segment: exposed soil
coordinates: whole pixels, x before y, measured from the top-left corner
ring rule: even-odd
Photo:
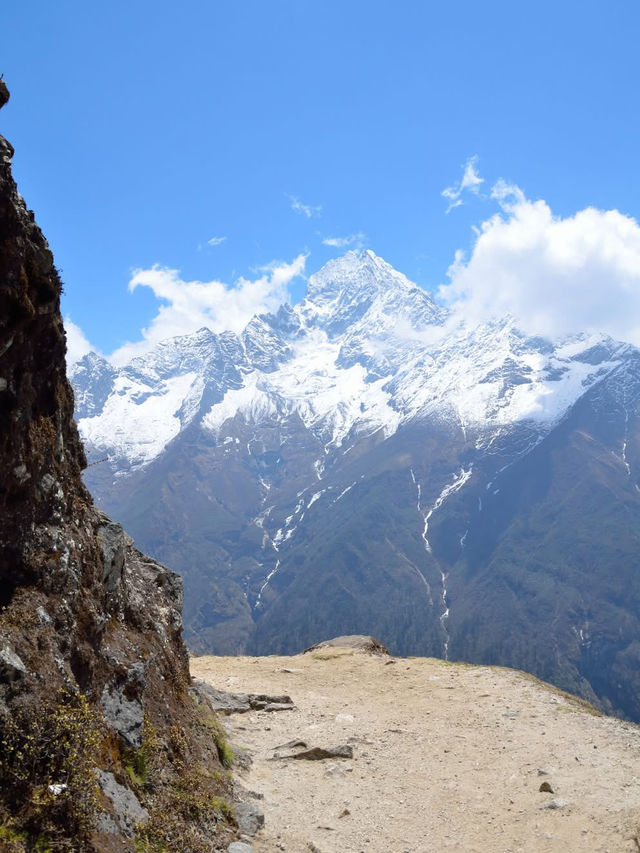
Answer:
[[[297,709],[275,713],[256,711],[224,718],[231,740],[249,751],[254,761],[249,770],[237,770],[243,786],[264,796],[265,825],[252,842],[259,853],[319,851],[323,853],[436,853],[447,850],[511,853],[639,851],[635,838],[640,822],[640,727],[592,713],[589,707],[521,673],[504,669],[451,664],[431,659],[395,659],[331,647],[295,657],[200,657],[191,660],[191,673],[226,691],[289,693]],[[311,746],[353,745],[353,759],[314,761],[273,759],[275,747],[299,738]],[[540,792],[542,782],[549,782],[554,793]],[[548,808],[554,800],[560,808]]]

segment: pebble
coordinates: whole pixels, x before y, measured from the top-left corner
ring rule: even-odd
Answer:
[[[557,809],[561,809],[567,807],[569,803],[565,800],[560,798],[555,798],[550,801],[542,806],[541,808],[553,810]]]

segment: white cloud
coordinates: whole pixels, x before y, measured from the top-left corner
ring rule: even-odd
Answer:
[[[441,194],[444,198],[448,199],[449,203],[446,213],[463,204],[462,194],[467,191],[477,195],[484,180],[479,175],[476,169],[478,158],[476,154],[473,157],[469,158],[463,168],[463,175],[458,183],[444,189]]]
[[[256,312],[275,311],[288,298],[287,287],[293,279],[303,274],[307,256],[301,253],[290,263],[276,262],[263,269],[263,274],[255,280],[241,278],[232,286],[219,281],[202,282],[181,280],[178,270],[154,266],[149,269],[135,271],[129,283],[131,293],[139,287],[149,287],[162,304],[148,327],[142,330],[142,339],[136,342],[129,342],[117,349],[109,358],[116,365],[125,364],[132,358],[145,352],[161,341],[174,336],[191,333],[205,326],[216,332],[227,330],[240,332]]]
[[[68,316],[64,321],[67,343],[67,349],[66,360],[69,367],[78,361],[89,352],[96,351],[91,345],[81,328],[73,322]]]
[[[293,211],[307,218],[311,218],[320,215],[322,211],[322,206],[320,205],[315,206],[306,204],[300,201],[297,197],[288,195],[290,206]]]
[[[338,248],[342,248],[353,245],[354,245],[360,248],[366,239],[366,235],[362,231],[354,234],[343,237],[327,237],[322,240],[322,243],[327,246]]]
[[[471,323],[511,314],[525,333],[556,337],[584,331],[602,331],[616,338],[640,345],[640,228],[636,220],[615,210],[584,209],[567,218],[555,217],[545,200],[529,201],[518,187],[499,180],[490,194],[501,205],[501,211],[484,222],[479,229],[469,258],[459,251],[448,272],[449,283],[440,287],[439,296],[452,307],[456,315]]]
[[[212,247],[215,247],[221,244],[227,240],[227,236],[214,236],[207,240],[207,244]]]

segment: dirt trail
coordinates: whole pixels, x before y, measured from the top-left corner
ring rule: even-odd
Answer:
[[[339,649],[326,649],[294,657],[205,657],[191,659],[192,674],[225,691],[290,694],[297,709],[273,713],[256,711],[223,719],[233,742],[250,750],[254,765],[238,774],[244,787],[263,794],[266,824],[253,841],[255,851],[299,853],[439,853],[447,850],[490,853],[546,853],[550,851],[601,853],[640,850],[634,838],[640,825],[640,727],[589,713],[579,703],[519,673],[505,669],[449,664],[431,659],[396,659]],[[298,737],[312,746],[353,745],[354,759],[319,761],[273,760],[274,748]],[[556,792],[543,794],[538,788],[547,780]],[[553,800],[561,807],[547,808]]]

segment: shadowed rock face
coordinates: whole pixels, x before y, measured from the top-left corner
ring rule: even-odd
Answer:
[[[188,693],[188,661],[181,635],[182,584],[177,575],[137,551],[124,531],[95,508],[80,476],[86,461],[73,418],[73,395],[64,370],[66,345],[59,304],[61,284],[49,246],[20,195],[11,174],[12,146],[0,135],[0,735],[12,745],[0,758],[0,824],[6,824],[15,850],[27,849],[36,837],[66,842],[65,849],[134,850],[133,830],[121,820],[104,778],[129,789],[142,814],[150,814],[155,833],[154,811],[169,805],[186,767],[198,771],[220,770],[217,749]],[[207,826],[188,826],[175,814],[172,833],[191,839],[192,850],[216,850],[230,832],[214,813],[207,813]],[[135,760],[139,768],[145,761],[153,768],[154,779],[131,781],[124,764]],[[31,734],[34,771],[26,774],[19,759],[25,734]],[[151,839],[171,845],[170,830],[161,827]],[[70,741],[80,750],[69,777]],[[0,108],[9,99],[5,84],[0,80]],[[215,793],[225,795],[224,786],[217,782]]]

